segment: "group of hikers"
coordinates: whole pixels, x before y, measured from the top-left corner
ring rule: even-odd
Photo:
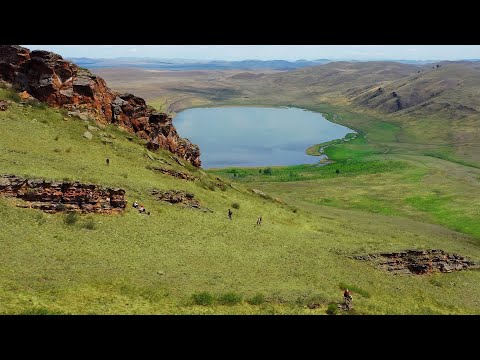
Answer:
[[[262,218],[261,216],[257,218],[256,226],[260,226],[262,222]],[[228,219],[232,220],[232,217],[233,213],[230,208],[229,210],[228,208]]]
[[[150,211],[147,212],[144,206],[139,204],[135,201],[132,205],[134,208],[138,209],[139,213],[146,213],[144,214],[150,215]]]

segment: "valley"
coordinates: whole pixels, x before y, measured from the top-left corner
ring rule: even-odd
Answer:
[[[147,115],[159,121],[156,129],[149,118],[136,123],[135,112],[123,107],[122,125],[68,113],[66,109],[21,99],[17,92],[5,85],[0,91],[0,99],[8,100],[8,108],[0,113],[0,173],[66,183],[95,184],[124,191],[126,207],[120,214],[47,212],[29,207],[21,198],[0,196],[0,313],[14,314],[324,314],[341,301],[344,288],[352,289],[354,308],[348,312],[337,310],[338,314],[480,314],[480,205],[480,156],[476,90],[477,64],[447,63],[413,65],[386,62],[356,63],[333,63],[287,71],[269,70],[163,71],[126,68],[92,68],[92,73],[105,79],[112,91],[142,96],[150,107]],[[182,141],[166,119],[184,108],[236,106],[298,107],[319,113],[329,120],[357,131],[356,138],[327,144],[323,151],[333,163],[325,166],[302,164],[287,166],[225,167],[204,169],[199,166],[195,145],[187,143],[191,152],[183,152]],[[399,274],[358,258],[415,250],[426,256],[450,256],[453,263],[465,255],[475,265],[459,272],[450,263],[439,267],[445,271],[435,271],[425,262],[426,273]],[[138,201],[149,213],[141,213],[131,205]],[[153,138],[161,147],[146,147]],[[233,209],[232,221],[227,218],[227,209]],[[314,142],[308,152],[319,153]],[[261,227],[254,224],[260,215],[263,219]]]

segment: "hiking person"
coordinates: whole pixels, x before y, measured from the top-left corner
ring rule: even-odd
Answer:
[[[258,217],[257,222],[257,224],[255,225],[260,226],[262,222],[262,217]]]
[[[344,292],[344,297],[345,301],[351,301],[353,299],[351,293],[348,289],[348,287]]]
[[[110,160],[109,158],[106,158],[106,162],[107,166],[109,166]]]
[[[140,213],[144,213],[145,211],[145,209],[143,205],[140,205],[139,211]]]
[[[135,201],[132,205],[134,208],[138,208],[139,204]]]
[[[232,214],[233,214],[231,210],[232,209],[228,209],[228,217],[231,221],[232,219]]]
[[[344,311],[348,311],[352,309],[352,301],[353,299],[351,293],[347,288],[344,292],[344,302],[341,306]]]

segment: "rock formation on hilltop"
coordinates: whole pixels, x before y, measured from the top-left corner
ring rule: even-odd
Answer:
[[[0,79],[13,84],[17,90],[26,92],[37,99],[54,107],[61,107],[74,111],[80,111],[88,113],[99,122],[106,124],[112,123],[129,132],[135,133],[141,138],[146,140],[148,149],[156,150],[160,148],[168,150],[197,167],[201,165],[199,148],[188,140],[180,137],[172,123],[172,118],[164,113],[159,113],[146,105],[145,100],[130,94],[119,94],[108,88],[104,80],[89,71],[63,59],[60,55],[40,50],[31,51],[23,47],[11,45],[0,45]]]

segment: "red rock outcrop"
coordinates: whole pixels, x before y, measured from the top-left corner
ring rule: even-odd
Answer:
[[[172,118],[164,113],[159,113],[146,105],[145,100],[130,94],[119,94],[108,88],[104,80],[89,71],[63,59],[60,55],[45,51],[36,50],[31,52],[27,49],[19,46],[7,45],[0,45],[0,79],[12,83],[17,90],[26,92],[40,101],[48,103],[50,106],[67,108],[71,111],[87,112],[99,122],[106,124],[114,123],[126,131],[137,134],[141,138],[147,140],[147,147],[152,150],[165,149],[175,154],[197,167],[201,166],[199,147],[188,140],[180,137],[172,123]]]
[[[151,194],[158,200],[167,202],[173,204],[182,204],[191,207],[196,208],[200,208],[201,206],[198,200],[195,199],[193,194],[178,190],[173,190],[163,191],[154,189],[156,190],[151,190]]]
[[[458,271],[473,268],[479,268],[480,264],[474,262],[462,256],[447,253],[442,250],[433,249],[429,250],[407,250],[402,252],[375,254],[355,256],[354,258],[358,260],[365,260],[374,262],[378,268],[385,270],[392,273],[409,274],[415,274],[420,275],[435,272],[447,273],[453,271]]]
[[[117,189],[105,188],[90,184],[83,184],[76,182],[59,182],[35,179],[27,179],[18,177],[14,175],[0,175],[0,195],[19,198],[27,202],[24,206],[40,209],[46,212],[55,213],[55,212],[70,211],[104,213],[108,214],[121,212],[126,208],[125,191],[121,189]]]

